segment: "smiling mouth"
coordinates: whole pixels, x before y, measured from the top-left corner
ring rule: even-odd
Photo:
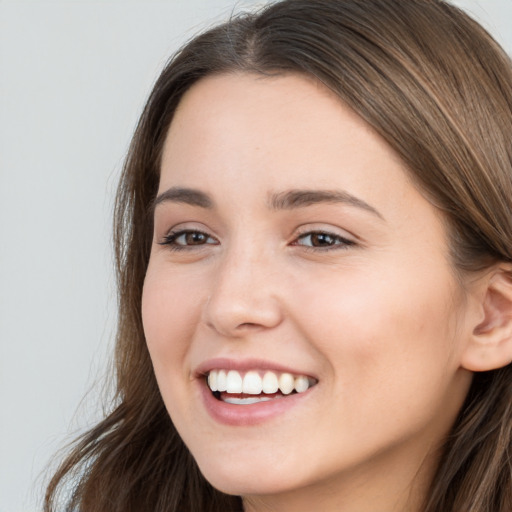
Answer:
[[[290,373],[269,371],[261,372],[254,370],[243,373],[235,370],[213,369],[207,375],[207,384],[215,398],[226,403],[237,405],[247,405],[279,399],[294,394],[304,393],[318,382],[314,379],[304,375],[294,375]]]

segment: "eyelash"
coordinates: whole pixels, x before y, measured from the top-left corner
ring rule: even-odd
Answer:
[[[336,234],[327,231],[319,230],[313,230],[315,231],[310,231],[300,234],[291,245],[296,246],[300,246],[306,250],[317,251],[342,250],[355,245],[355,242]],[[324,237],[330,239],[330,242],[322,246],[304,245],[297,242],[302,239],[317,237]]]
[[[342,250],[355,245],[355,242],[336,234],[320,230],[306,232],[298,235],[294,241],[290,245],[295,246],[299,246],[305,250],[310,251],[319,251]],[[193,250],[194,247],[201,247],[205,245],[219,245],[218,241],[208,234],[199,230],[187,229],[168,233],[159,244],[163,246],[168,246],[170,250],[174,251]],[[187,235],[196,236],[202,236],[205,241],[201,243],[183,244],[176,243],[179,238]],[[324,245],[305,245],[298,242],[309,237],[311,239],[316,236],[318,244],[318,237],[323,237],[330,240]],[[208,243],[208,240],[214,240],[214,243]]]
[[[178,239],[183,236],[192,235],[196,236],[198,235],[203,236],[205,240],[212,239],[210,240],[215,240],[215,239],[203,231],[190,229],[180,230],[175,232],[171,232],[165,236],[162,242],[159,244],[163,246],[168,246],[170,250],[177,251],[190,250],[195,247],[200,247],[208,243],[188,244],[181,244],[177,243]],[[219,245],[216,240],[215,243],[210,245]]]

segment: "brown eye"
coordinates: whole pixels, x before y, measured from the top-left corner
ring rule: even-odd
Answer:
[[[309,232],[298,237],[296,242],[293,245],[303,246],[309,248],[313,248],[326,249],[336,247],[340,247],[340,248],[354,245],[354,242],[339,236],[326,232]]]
[[[336,242],[336,238],[331,235],[323,233],[314,233],[309,236],[311,245],[317,247],[322,247],[334,245]]]
[[[207,242],[208,238],[204,233],[200,232],[187,232],[180,236],[179,239],[183,239],[184,242],[183,245],[199,245],[203,244]]]
[[[214,238],[203,232],[191,230],[184,230],[168,234],[160,244],[169,246],[175,249],[183,249],[195,246],[199,246],[208,244],[217,245],[218,243]]]

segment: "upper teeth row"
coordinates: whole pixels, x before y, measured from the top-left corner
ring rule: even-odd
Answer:
[[[295,376],[289,373],[282,373],[278,375],[271,371],[267,371],[262,378],[257,371],[248,371],[243,377],[237,370],[210,370],[208,377],[208,386],[213,392],[217,391],[230,393],[259,394],[263,393],[272,394],[280,391],[285,395],[289,394],[294,390],[300,393],[305,392],[310,386],[314,384],[314,381],[303,375]]]

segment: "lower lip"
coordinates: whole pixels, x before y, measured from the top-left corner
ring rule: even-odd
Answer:
[[[215,398],[205,382],[200,381],[202,399],[206,409],[212,418],[218,422],[223,424],[235,426],[245,426],[256,425],[271,420],[297,406],[308,399],[314,387],[302,393],[297,393],[266,401],[253,404],[241,405],[230,404]]]

